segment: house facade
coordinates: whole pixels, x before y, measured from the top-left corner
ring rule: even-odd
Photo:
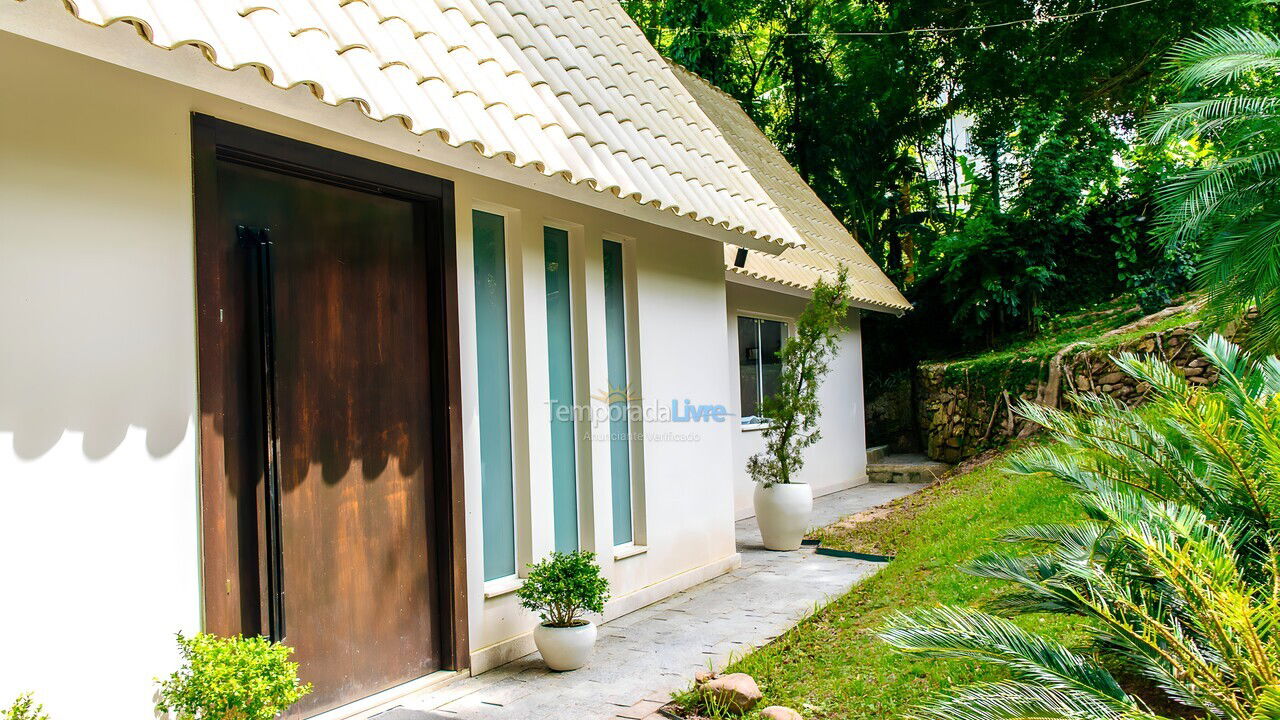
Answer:
[[[816,278],[861,252],[851,238],[835,243],[799,216],[823,211],[778,190],[772,145],[752,160],[742,117],[657,55],[614,2],[268,3],[6,0],[0,7],[0,219],[0,578],[0,701],[31,689],[56,717],[145,717],[153,711],[153,680],[175,667],[174,632],[261,633],[290,643],[316,691],[292,716],[346,717],[461,673],[480,673],[532,651],[533,616],[513,596],[525,567],[554,549],[594,551],[613,586],[606,621],[735,568],[734,520],[750,512],[743,460],[758,444],[760,422],[742,422],[776,370],[775,351]],[[809,460],[817,492],[864,482],[858,323],[852,316],[824,398],[826,437]],[[877,271],[859,270],[861,308],[899,313],[907,304]]]

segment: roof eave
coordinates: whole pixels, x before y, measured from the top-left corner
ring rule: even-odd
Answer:
[[[336,106],[318,101],[303,85],[285,91],[263,80],[258,71],[250,67],[230,72],[209,62],[194,45],[169,50],[141,40],[133,27],[120,23],[104,28],[76,17],[57,2],[12,2],[0,4],[0,30],[224,98],[363,141],[411,155],[433,163],[509,183],[674,230],[775,255],[790,247],[804,247],[803,241],[765,238],[621,197],[555,176],[548,176],[531,167],[517,167],[501,157],[486,157],[467,145],[456,147],[416,135],[397,122],[371,120],[352,103]]]

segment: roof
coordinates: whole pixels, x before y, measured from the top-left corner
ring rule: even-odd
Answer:
[[[810,290],[821,276],[833,281],[839,264],[848,267],[852,297],[868,306],[900,314],[912,306],[823,202],[750,118],[735,99],[686,69],[671,62],[673,71],[776,204],[788,221],[804,238],[806,246],[786,249],[779,256],[749,251],[744,267],[738,269],[734,264],[737,248],[725,246],[726,266],[737,274]]]
[[[212,64],[231,70],[254,66],[270,84],[286,89],[305,84],[319,100],[335,106],[350,102],[375,121],[397,120],[416,135],[434,134],[453,147],[469,145],[486,157],[502,157],[517,167],[534,167],[538,172],[764,240],[794,246],[804,244],[800,234],[619,5],[612,0],[79,0],[64,4],[79,19],[103,27],[122,21],[133,25],[144,39],[164,49],[195,45]]]

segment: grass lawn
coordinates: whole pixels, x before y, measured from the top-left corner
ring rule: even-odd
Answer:
[[[897,502],[893,512],[857,524],[836,524],[820,532],[825,546],[897,554],[885,568],[772,643],[733,663],[727,672],[745,672],[755,677],[765,695],[760,707],[775,704],[795,708],[807,719],[857,720],[894,718],[937,691],[976,681],[1005,677],[1001,672],[966,661],[915,660],[896,653],[874,637],[874,630],[894,611],[943,604],[976,604],[1009,586],[967,576],[955,567],[995,546],[993,538],[1007,528],[1030,523],[1072,520],[1080,515],[1060,481],[1022,478],[1001,473],[998,460]],[[1019,620],[1039,630],[1071,641],[1077,637],[1076,619],[1038,616]]]

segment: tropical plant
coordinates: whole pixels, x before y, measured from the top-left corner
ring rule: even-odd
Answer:
[[[1197,279],[1209,298],[1205,310],[1218,326],[1238,319],[1245,309],[1255,304],[1260,312],[1248,342],[1256,348],[1280,349],[1280,82],[1280,37],[1270,33],[1243,28],[1209,30],[1177,44],[1169,61],[1185,91],[1210,93],[1210,97],[1171,103],[1152,115],[1146,124],[1154,142],[1179,141],[1212,145],[1212,158],[1170,181],[1161,193],[1162,225],[1168,244],[1203,244],[1203,260]]]
[[[5,711],[4,720],[49,720],[49,716],[44,710],[43,705],[35,703],[33,693],[27,692],[16,698],[9,708]]]
[[[771,423],[764,431],[765,449],[748,459],[747,470],[752,479],[765,487],[790,483],[804,464],[803,450],[820,440],[820,431],[817,424],[821,411],[817,393],[837,347],[839,334],[850,308],[847,268],[841,266],[834,281],[820,279],[813,289],[810,301],[796,321],[795,334],[785,342],[779,354],[781,363],[777,392],[761,400],[759,413]]]
[[[177,637],[182,666],[159,684],[157,711],[161,713],[173,712],[180,720],[272,720],[311,691],[311,684],[301,684],[297,676],[298,664],[288,660],[294,649],[263,637],[222,637],[207,633],[199,633],[189,638],[178,632]]]
[[[552,627],[571,627],[587,623],[581,616],[587,612],[602,613],[608,596],[609,583],[601,574],[593,552],[574,551],[568,553],[554,552],[547,558],[530,566],[528,575],[516,592],[522,607],[539,613],[544,625]]]
[[[897,615],[881,635],[903,651],[925,656],[975,658],[1006,665],[1014,676],[1011,681],[963,688],[918,711],[919,718],[1155,718],[1140,700],[1126,691],[1097,659],[1103,653],[1116,657],[1174,701],[1217,717],[1248,720],[1279,717],[1280,705],[1280,544],[1280,361],[1273,357],[1257,360],[1217,335],[1196,344],[1218,376],[1213,388],[1189,382],[1163,360],[1126,355],[1115,359],[1121,368],[1150,386],[1155,402],[1147,409],[1133,409],[1099,397],[1075,396],[1076,414],[1024,404],[1021,412],[1045,426],[1052,441],[1017,454],[1011,465],[1013,472],[1049,474],[1074,486],[1088,520],[1079,524],[1034,526],[1015,530],[1004,538],[1034,552],[1000,552],[979,558],[967,570],[981,576],[1013,581],[1019,588],[987,609],[1000,612],[1049,612],[1079,614],[1089,619],[1096,641],[1092,651],[1077,651],[1026,631],[1012,621],[977,610],[944,608]]]

